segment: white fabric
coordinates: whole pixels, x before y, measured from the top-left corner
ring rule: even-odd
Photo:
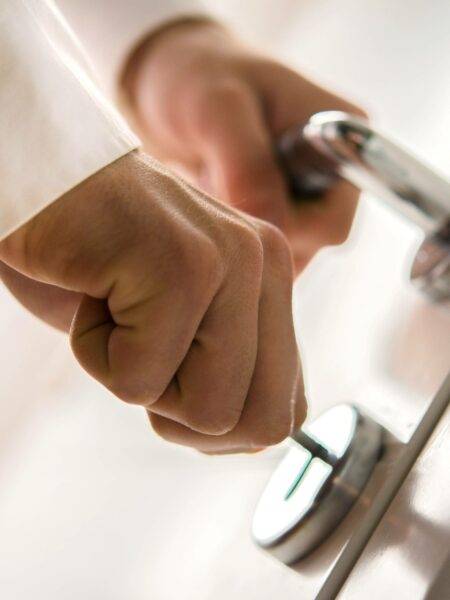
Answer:
[[[165,23],[179,18],[200,16],[205,14],[206,7],[198,0],[57,0],[58,5],[81,40],[95,66],[99,80],[109,97],[115,98],[117,82],[127,57],[145,37]]]
[[[92,174],[137,146],[138,141],[110,106],[103,99],[82,68],[81,55],[73,39],[49,4],[42,1],[3,0],[0,10],[0,172],[1,187],[0,208],[0,240],[5,237],[53,201]]]
[[[1,0],[0,10],[0,241],[48,205],[92,174],[137,147],[139,141],[93,83],[88,74],[88,62],[75,37],[51,0]],[[81,16],[84,15],[92,33],[83,36],[85,44],[99,59],[98,63],[110,87],[127,53],[144,33],[160,25],[163,21],[196,9],[192,0],[144,1],[74,0],[72,4],[77,6],[77,26],[82,29]]]

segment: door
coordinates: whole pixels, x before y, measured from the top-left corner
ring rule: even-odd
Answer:
[[[386,449],[360,499],[332,535],[310,556],[289,569],[253,546],[249,534],[254,507],[266,481],[285,450],[282,445],[259,455],[211,458],[163,443],[152,435],[142,410],[121,404],[76,367],[63,337],[24,315],[3,289],[0,294],[2,314],[7,316],[0,323],[2,377],[0,383],[2,437],[0,451],[0,594],[4,599],[69,600],[137,600],[182,598],[186,600],[294,600],[332,597],[341,591],[342,598],[377,597],[378,578],[367,573],[380,548],[401,562],[407,553],[408,537],[388,541],[386,532],[393,518],[403,519],[412,485],[422,486],[420,461],[424,458],[440,468],[435,453],[420,454],[448,401],[450,354],[450,313],[448,305],[433,304],[410,286],[407,276],[409,262],[420,241],[418,230],[368,196],[361,203],[349,241],[343,247],[323,250],[298,281],[295,290],[295,316],[304,365],[311,418],[340,402],[356,402],[388,430]],[[265,2],[266,19],[255,2],[249,2],[238,24],[241,30],[252,32],[252,17],[258,18],[274,52],[361,100],[382,126],[431,163],[449,173],[450,77],[444,57],[450,53],[450,4],[445,0],[407,2],[384,0],[370,2],[318,0],[314,2]],[[433,514],[420,515],[422,499],[412,504],[413,539],[442,544],[449,523],[439,520],[440,500],[429,506]],[[444,563],[417,565],[416,554],[410,558],[420,582],[415,591],[424,596],[440,578]],[[270,12],[282,5],[289,13],[273,22],[284,29],[271,32]],[[391,573],[380,555],[378,564],[381,572]],[[418,474],[408,473],[419,454]],[[401,598],[401,575],[395,598]]]

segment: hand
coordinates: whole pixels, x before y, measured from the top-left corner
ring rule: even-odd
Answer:
[[[155,430],[166,439],[212,453],[257,449],[280,441],[304,419],[305,405],[291,311],[292,261],[284,236],[276,228],[226,207],[171,176],[148,157],[133,152],[94,175],[37,215],[34,219],[0,243],[0,260],[8,265],[5,269],[7,280],[34,312],[48,317],[49,305],[56,311],[61,326],[69,327],[73,351],[83,368],[120,398],[146,407]]]
[[[282,228],[290,240],[297,270],[301,270],[321,246],[342,243],[348,235],[357,202],[357,192],[345,183],[338,183],[322,200],[294,205],[288,194],[286,183],[274,153],[274,142],[281,133],[292,126],[305,122],[313,113],[324,110],[341,110],[361,114],[360,110],[338,97],[310,82],[288,68],[248,49],[217,23],[199,21],[172,25],[141,46],[130,60],[122,81],[130,116],[148,148],[162,160],[179,165],[197,185],[220,199]]]

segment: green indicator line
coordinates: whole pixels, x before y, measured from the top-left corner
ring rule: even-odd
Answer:
[[[286,501],[291,497],[296,490],[305,472],[309,466],[311,462],[313,457],[310,453],[308,458],[304,463],[296,478],[294,480],[290,487],[289,487],[284,499]]]

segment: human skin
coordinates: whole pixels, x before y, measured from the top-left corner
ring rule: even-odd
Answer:
[[[72,351],[85,370],[123,401],[145,406],[154,430],[167,440],[209,452],[251,451],[279,442],[304,420],[305,404],[299,359],[293,326],[291,300],[293,276],[292,258],[285,236],[272,225],[237,211],[197,190],[172,175],[156,161],[139,152],[133,152],[105,168],[74,188],[0,243],[3,280],[21,301],[40,317],[69,332]]]
[[[175,23],[149,38],[130,57],[122,78],[122,93],[125,109],[148,149],[160,159],[178,166],[198,186],[233,206],[272,223],[281,228],[289,239],[297,273],[302,270],[321,247],[342,243],[347,237],[353,220],[358,194],[349,184],[342,182],[336,185],[318,201],[293,202],[289,195],[285,174],[281,171],[274,149],[277,138],[290,127],[306,122],[313,113],[325,110],[339,110],[364,115],[358,107],[311,82],[291,69],[247,46],[222,25],[211,21],[194,20]]]
[[[135,153],[88,179],[0,245],[0,275],[13,294],[32,312],[63,331],[70,331],[74,353],[86,369],[122,399],[145,405],[155,430],[168,439],[214,453],[257,449],[279,441],[304,420],[305,405],[291,316],[291,274],[285,238],[272,227],[230,209],[174,179],[153,161]],[[314,84],[288,68],[244,45],[222,26],[210,21],[190,21],[170,26],[143,43],[131,57],[124,72],[122,85],[128,113],[147,147],[162,160],[179,165],[197,185],[235,207],[275,224],[287,236],[298,273],[322,246],[344,242],[351,226],[357,199],[356,192],[341,182],[318,201],[293,204],[273,150],[276,138],[289,127],[305,121],[315,111],[337,109],[361,114],[360,109]],[[155,281],[161,276],[161,312],[138,316],[141,299],[136,280]],[[127,328],[143,332],[145,320],[158,328],[153,340],[144,337],[144,349],[124,349]],[[117,307],[116,278],[125,284],[139,306]],[[206,273],[218,269],[226,279],[215,296],[205,288]],[[220,257],[204,269],[198,252],[184,251],[193,244],[200,255]],[[203,309],[195,313],[197,281],[204,303]],[[212,245],[195,242],[205,237],[202,227],[208,224],[206,238],[212,237]],[[180,309],[181,295],[194,304]],[[127,318],[139,320],[131,326],[122,320],[124,310]],[[176,330],[178,318],[191,324]],[[245,338],[253,313],[253,333]],[[124,272],[128,259],[134,267]],[[109,363],[111,348],[116,362]],[[219,268],[215,262],[232,266]],[[255,235],[260,251],[255,252]]]

